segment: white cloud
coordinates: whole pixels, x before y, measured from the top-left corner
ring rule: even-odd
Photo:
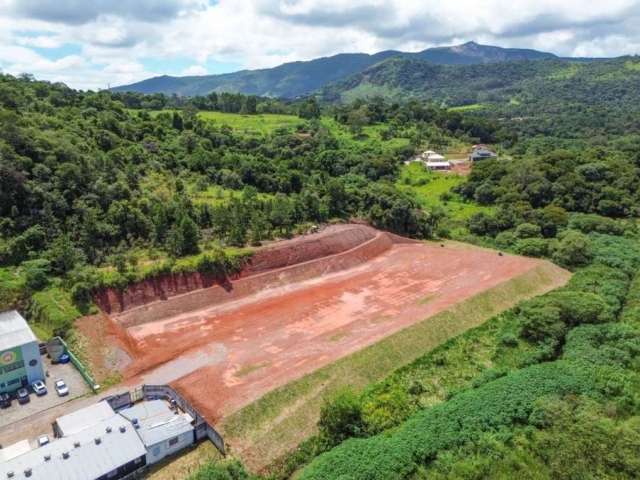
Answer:
[[[208,73],[206,68],[204,66],[200,65],[193,65],[183,70],[181,74],[185,76],[192,76],[205,75]]]
[[[438,0],[221,0],[211,4],[204,0],[141,0],[137,2],[114,0],[55,0],[0,0],[0,66],[11,73],[22,67],[42,78],[63,79],[76,88],[96,88],[139,80],[152,75],[144,67],[145,58],[158,62],[182,59],[180,70],[184,74],[205,74],[207,61],[234,63],[247,68],[271,67],[287,61],[304,60],[344,52],[375,52],[386,49],[415,51],[433,46],[474,40],[503,46],[528,47],[551,51],[560,55],[611,56],[640,52],[640,0],[563,0],[452,0],[445,2]],[[49,60],[29,48],[56,48],[64,45],[80,45],[80,54]]]

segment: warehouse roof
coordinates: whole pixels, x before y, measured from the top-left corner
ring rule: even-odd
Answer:
[[[79,432],[90,426],[114,416],[115,412],[105,400],[73,412],[58,418],[56,422],[62,436],[69,436]]]
[[[151,400],[138,403],[129,408],[125,409],[119,411],[120,415],[137,425],[137,431],[144,444],[148,447],[152,446],[182,434],[193,430],[193,418],[188,414],[174,411],[166,401],[162,400]]]
[[[37,339],[28,325],[26,321],[16,310],[0,312],[0,351],[8,350],[31,342],[37,342]]]
[[[127,420],[116,414],[112,414],[110,418],[93,423],[75,434],[55,440],[51,443],[23,454],[0,464],[0,479],[29,477],[35,479],[58,480],[79,480],[96,479],[146,454],[146,450],[135,430]],[[13,471],[13,478],[9,475]]]

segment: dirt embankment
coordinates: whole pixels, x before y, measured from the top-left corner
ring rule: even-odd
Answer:
[[[104,312],[118,317],[118,323],[125,327],[134,326],[210,305],[236,299],[262,290],[308,279],[355,266],[371,259],[387,250],[394,243],[412,242],[407,239],[379,231],[363,225],[337,225],[326,228],[322,232],[276,243],[258,250],[239,274],[222,282],[213,275],[198,273],[165,275],[133,284],[124,290],[105,289],[96,295],[96,302]]]

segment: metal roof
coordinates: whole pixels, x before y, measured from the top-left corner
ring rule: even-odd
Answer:
[[[127,409],[120,410],[119,414],[130,421],[137,420],[138,426],[137,431],[145,446],[150,447],[159,443],[170,439],[194,429],[192,424],[193,419],[188,413],[177,413],[171,409],[168,403],[163,400],[151,400],[138,403]]]
[[[92,405],[73,412],[58,418],[56,422],[60,430],[61,436],[69,436],[77,433],[99,422],[112,417],[116,413],[106,401],[102,401]]]
[[[28,325],[26,321],[16,310],[0,312],[0,352],[14,348],[32,342],[37,342],[37,339]]]
[[[0,451],[0,462],[3,462],[19,456],[30,451],[31,447],[28,440],[23,440],[8,446],[3,447]]]
[[[99,421],[72,435],[54,440],[50,444],[35,449],[0,464],[0,479],[8,479],[8,472],[13,472],[15,480],[25,478],[25,470],[31,469],[31,480],[91,480],[96,479],[146,454],[146,450],[135,430],[128,421],[119,415],[113,413],[110,418]]]
[[[428,160],[431,161],[441,161],[445,159],[445,157],[439,154],[432,154],[428,156]]]
[[[428,166],[426,167],[450,167],[451,165],[452,164],[448,161],[428,161],[426,165]]]

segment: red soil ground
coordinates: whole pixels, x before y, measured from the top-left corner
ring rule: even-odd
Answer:
[[[441,311],[454,304],[526,272],[539,265],[537,260],[507,255],[500,256],[495,252],[472,247],[442,247],[437,244],[408,243],[403,239],[360,226],[345,226],[329,231],[329,235],[356,228],[364,242],[343,252],[331,250],[332,255],[252,275],[238,283],[244,295],[230,295],[227,301],[219,302],[218,294],[210,293],[217,302],[196,310],[175,314],[172,302],[191,306],[190,295],[202,296],[214,287],[138,309],[145,322],[134,321],[135,310],[113,317],[123,336],[120,345],[133,359],[124,372],[130,383],[170,381],[210,420],[214,422],[274,389]],[[298,250],[321,235],[286,244]],[[168,315],[162,315],[163,305],[167,305]],[[150,322],[151,310],[158,319]],[[260,283],[271,286],[265,289],[257,287]]]

